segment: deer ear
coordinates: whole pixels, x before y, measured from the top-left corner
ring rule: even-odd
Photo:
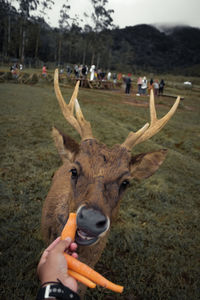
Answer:
[[[132,158],[130,162],[130,170],[132,178],[135,179],[139,180],[147,178],[154,174],[163,162],[165,159],[167,153],[167,149],[162,149],[154,152],[144,153],[143,153],[133,157]]]
[[[53,127],[52,131],[52,135],[57,149],[60,156],[63,162],[68,161],[73,162],[76,155],[79,151],[79,144],[74,140],[70,137],[61,133],[57,128]]]

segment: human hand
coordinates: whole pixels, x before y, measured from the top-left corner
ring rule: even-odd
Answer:
[[[58,278],[63,284],[64,285],[68,287],[75,292],[77,291],[77,283],[75,279],[68,275],[67,269],[67,263],[65,258],[63,254],[64,251],[66,251],[72,255],[73,257],[77,258],[78,255],[75,251],[77,247],[77,243],[71,243],[71,238],[66,238],[65,240],[61,240],[59,236],[56,240],[53,241],[43,253],[42,255],[39,263],[37,269],[38,276],[42,285],[46,282],[53,281],[58,282]]]

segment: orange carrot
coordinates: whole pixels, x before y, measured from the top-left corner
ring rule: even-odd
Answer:
[[[115,284],[108,280],[97,272],[85,264],[66,253],[64,253],[64,255],[67,261],[68,265],[68,274],[84,284],[92,288],[93,288],[98,284],[113,291],[121,293],[123,292],[123,287]],[[76,227],[76,214],[74,213],[70,213],[68,220],[61,234],[61,239],[63,240],[67,237],[71,237],[72,241],[73,241],[75,237]]]
[[[69,216],[67,223],[65,225],[61,234],[61,240],[63,240],[68,237],[69,237],[74,241],[76,230],[76,213],[70,213]]]
[[[76,272],[69,269],[68,270],[68,274],[77,280],[90,288],[95,288],[96,286],[96,284],[90,280]]]
[[[88,266],[66,253],[64,253],[64,255],[67,261],[68,267],[70,269],[84,276],[92,281],[97,284],[114,291],[117,292],[122,293],[123,291],[123,286],[117,285],[108,280]]]

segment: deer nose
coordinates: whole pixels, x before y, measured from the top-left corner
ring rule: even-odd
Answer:
[[[78,210],[77,215],[77,227],[86,232],[94,236],[98,236],[102,234],[106,231],[108,230],[109,226],[110,223],[108,218],[98,210],[93,208],[88,208],[85,206],[83,206]]]

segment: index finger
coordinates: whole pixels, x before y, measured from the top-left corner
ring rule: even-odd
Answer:
[[[51,243],[48,247],[49,248],[46,248],[43,252],[41,256],[40,261],[38,266],[39,266],[46,262],[47,256],[48,256],[50,251],[57,245],[60,240],[60,237],[59,237]]]
[[[60,240],[60,236],[56,238],[48,247],[48,248],[45,249],[45,251],[50,251],[58,244]]]

